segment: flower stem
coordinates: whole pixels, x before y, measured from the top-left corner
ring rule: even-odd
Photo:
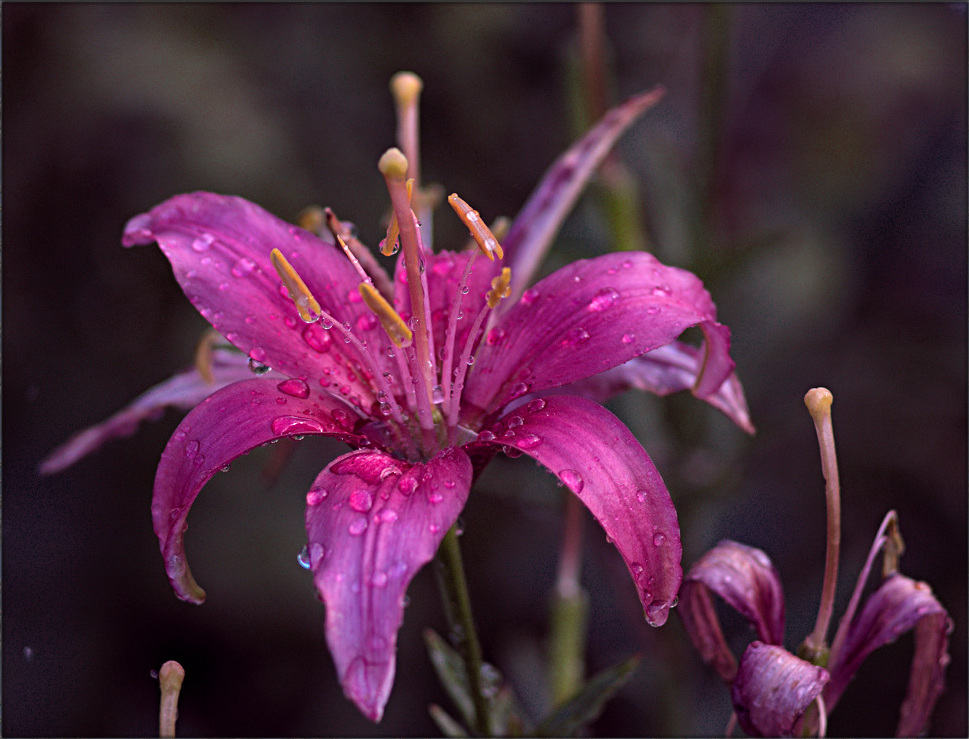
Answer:
[[[583,534],[582,505],[576,496],[569,494],[566,498],[565,529],[563,534],[558,573],[551,613],[550,656],[549,670],[553,705],[561,705],[578,693],[584,681],[584,658],[588,604],[588,600],[579,583],[581,564],[581,546]]]
[[[442,542],[438,551],[437,579],[444,604],[445,615],[448,622],[451,641],[461,653],[465,663],[469,688],[475,708],[475,723],[474,730],[478,735],[491,736],[490,715],[486,698],[483,694],[481,676],[483,661],[481,648],[476,633],[458,539],[457,523],[448,532]]]
[[[805,395],[805,402],[814,421],[820,448],[823,473],[826,483],[827,519],[827,541],[825,570],[818,616],[813,632],[805,640],[804,645],[809,651],[811,662],[817,656],[827,652],[825,640],[833,608],[837,580],[841,530],[840,515],[840,485],[835,451],[831,409],[833,397],[829,390],[822,388],[814,388]]]

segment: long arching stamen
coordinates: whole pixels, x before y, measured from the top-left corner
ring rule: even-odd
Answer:
[[[381,294],[389,300],[393,298],[393,289],[392,282],[384,269],[376,259],[371,250],[354,235],[349,225],[340,220],[330,207],[323,209],[321,217],[325,226],[333,236],[342,238]]]
[[[455,346],[457,339],[457,323],[461,308],[462,299],[467,288],[467,284],[474,262],[479,252],[473,251],[468,259],[456,292],[450,311],[445,336],[444,355],[442,359],[441,379],[442,391],[446,404],[444,411],[450,413],[451,397],[452,370]]]
[[[831,392],[825,388],[814,388],[805,395],[805,403],[814,421],[820,448],[823,474],[826,484],[827,518],[827,540],[825,569],[820,606],[814,630],[805,640],[804,647],[814,654],[806,658],[814,663],[814,656],[822,654],[826,649],[826,636],[832,613],[838,572],[841,529],[840,520],[840,487],[831,414],[833,399]]]

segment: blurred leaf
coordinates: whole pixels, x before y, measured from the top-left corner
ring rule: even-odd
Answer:
[[[468,726],[475,726],[474,702],[469,687],[465,662],[461,655],[433,630],[427,629],[423,634],[432,663],[441,683]],[[481,670],[481,685],[488,711],[488,725],[495,736],[521,736],[525,727],[521,708],[512,690],[507,686],[501,673],[492,664],[484,663]],[[468,734],[455,734],[451,731],[466,732],[461,725],[438,707],[432,706],[429,710],[442,732],[450,736],[465,736]]]
[[[593,721],[599,716],[608,700],[625,685],[638,665],[641,659],[637,654],[619,664],[599,673],[588,681],[580,693],[563,705],[553,711],[535,730],[534,735],[548,737],[563,736],[572,736],[580,727]]]
[[[448,737],[468,737],[469,735],[466,729],[457,721],[444,711],[441,707],[436,704],[431,704],[428,708],[431,717],[442,733]]]

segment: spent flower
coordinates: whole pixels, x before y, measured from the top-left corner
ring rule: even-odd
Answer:
[[[168,577],[179,598],[198,604],[206,597],[188,569],[183,542],[188,512],[205,482],[236,458],[275,439],[316,434],[342,439],[354,449],[325,465],[306,494],[307,545],[302,557],[326,606],[326,635],[345,693],[371,720],[380,720],[393,683],[396,647],[409,582],[434,553],[464,507],[473,479],[497,453],[532,456],[582,500],[615,544],[631,573],[650,624],[664,624],[682,581],[680,531],[668,490],[643,447],[619,420],[595,401],[632,386],[663,394],[688,388],[748,431],[753,430],[729,352],[730,330],[716,321],[716,307],[696,275],[661,263],[648,253],[623,252],[572,263],[532,285],[540,259],[595,168],[624,130],[662,97],[662,88],[636,96],[614,109],[553,164],[502,240],[456,193],[447,200],[471,234],[469,249],[433,252],[429,225],[434,194],[417,181],[417,77],[395,76],[401,149],[389,149],[378,162],[393,208],[382,253],[399,255],[392,276],[332,211],[309,211],[301,221],[315,232],[285,222],[245,199],[203,192],[175,196],[126,224],[124,245],[159,244],[189,300],[224,339],[225,346],[205,343],[197,366],[154,388],[103,424],[83,432],[50,455],[41,471],[55,472],[169,405],[191,408],[164,449],[155,480],[152,514]],[[705,341],[699,349],[676,340],[690,326],[700,326]]]

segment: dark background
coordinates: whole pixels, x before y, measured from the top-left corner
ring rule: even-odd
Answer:
[[[182,603],[169,591],[148,509],[155,465],[180,416],[173,412],[53,478],[38,478],[35,466],[52,447],[188,364],[205,324],[185,299],[157,248],[122,249],[119,240],[124,221],[175,193],[204,189],[244,195],[289,220],[310,202],[331,206],[376,244],[388,199],[374,165],[395,134],[387,79],[402,68],[424,77],[423,178],[459,192],[487,217],[514,215],[548,164],[575,136],[569,101],[577,16],[572,5],[211,5],[21,4],[3,4],[3,459],[3,732],[9,736],[127,736],[157,734],[157,667],[170,658],[186,666],[179,735],[418,735],[436,732],[425,706],[448,701],[434,680],[419,634],[444,625],[433,576],[423,571],[413,583],[400,642],[397,680],[382,725],[371,725],[342,697],[323,638],[323,609],[295,558],[304,540],[304,492],[320,468],[345,447],[307,439],[267,484],[277,447],[252,453],[208,485],[192,514],[187,548],[209,599],[201,608]],[[902,571],[929,582],[954,619],[947,691],[936,708],[931,734],[966,736],[966,395],[966,22],[963,4],[763,5],[718,10],[704,5],[606,5],[613,102],[662,81],[669,96],[624,137],[618,151],[641,185],[641,215],[654,253],[703,277],[734,337],[733,350],[759,433],[751,440],[696,400],[625,394],[609,404],[644,441],[681,512],[686,567],[723,536],[764,548],[780,569],[788,596],[787,647],[794,648],[814,625],[824,557],[823,485],[814,431],[801,397],[812,385],[831,387],[844,497],[840,614],[883,514],[897,508],[906,542]],[[462,539],[485,655],[510,677],[529,711],[541,710],[543,642],[561,524],[561,491],[526,458],[493,463],[471,496]],[[722,735],[730,710],[726,691],[696,657],[675,614],[664,629],[649,629],[619,557],[591,521],[586,529],[584,582],[591,596],[589,669],[598,671],[637,651],[646,656],[635,677],[590,731],[602,735]],[[871,656],[831,717],[830,735],[893,734],[913,646],[910,635]],[[586,199],[565,226],[549,265],[612,248],[595,203]],[[440,211],[437,245],[462,245],[462,227]],[[716,48],[718,17],[728,44],[720,65],[704,66],[704,48]],[[739,651],[751,636],[735,618],[726,623]]]

